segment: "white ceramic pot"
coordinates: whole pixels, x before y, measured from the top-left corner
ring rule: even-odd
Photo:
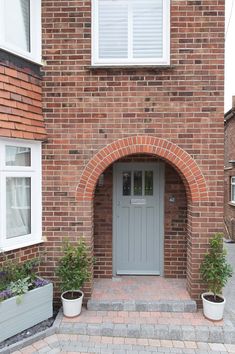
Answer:
[[[204,316],[209,319],[212,320],[217,321],[222,320],[224,311],[225,304],[226,302],[225,298],[221,295],[219,295],[223,300],[223,302],[219,303],[217,303],[209,301],[206,299],[205,298],[206,295],[213,295],[212,293],[208,292],[206,293],[204,293],[201,295],[203,303],[203,308]]]
[[[82,303],[84,295],[82,291],[78,290],[73,290],[75,291],[66,291],[62,293],[61,297],[63,308],[63,312],[66,317],[75,317],[79,315],[81,313]],[[72,299],[68,299],[67,296],[70,293],[77,294],[77,297]]]

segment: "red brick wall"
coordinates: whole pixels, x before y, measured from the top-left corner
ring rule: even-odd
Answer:
[[[22,248],[17,250],[7,251],[9,252],[0,253],[0,266],[6,261],[10,261],[8,260],[19,262],[19,263],[23,262],[36,258],[40,257],[41,252],[43,249],[43,248],[37,245],[33,246],[31,246]]]
[[[164,229],[164,274],[166,277],[181,278],[186,276],[186,264],[187,258],[186,253],[187,249],[186,245],[187,233],[187,201],[185,192],[185,188],[181,179],[177,172],[170,166],[166,163],[165,170],[165,187],[164,218],[165,222]],[[96,188],[94,202],[94,253],[95,259],[94,276],[100,278],[112,278],[112,213],[113,191],[113,170],[112,166],[104,171],[104,185]],[[138,161],[155,161],[150,157],[138,159]],[[168,198],[175,196],[175,202],[171,203]],[[133,158],[130,160],[136,162],[138,158]]]
[[[164,217],[165,223],[164,230],[164,274],[166,277],[177,278],[181,278],[186,277],[187,261],[187,199],[184,185],[178,173],[170,166],[166,164],[165,171],[165,199],[164,203],[165,209]],[[174,203],[170,202],[170,199],[173,195],[175,199]]]
[[[42,101],[41,78],[36,75],[27,68],[27,63],[25,68],[19,68],[15,65],[11,65],[8,61],[1,60],[0,63],[0,137],[3,137],[41,140],[45,139],[46,133],[42,113]]]
[[[12,54],[8,54],[0,50],[1,55],[0,60],[0,137],[39,140],[45,139],[46,135],[45,126],[43,121],[42,108],[42,100],[41,77],[39,73],[39,66],[35,64],[31,64],[24,60]],[[5,253],[6,258],[19,260],[20,263],[39,256],[40,250],[42,250],[42,246],[36,245],[10,251]],[[0,253],[0,265],[5,258]],[[31,68],[36,67],[36,72]]]
[[[97,186],[96,188],[94,200],[94,251],[95,261],[94,272],[94,276],[100,278],[112,278],[112,225],[113,217],[112,213],[113,193],[113,168],[111,165],[104,173],[104,184],[102,187]]]
[[[202,287],[198,270],[210,236],[223,228],[223,102],[224,26],[224,0],[214,0],[207,2],[171,0],[171,68],[139,68],[91,69],[91,0],[73,0],[68,7],[64,2],[42,0],[43,10],[43,54],[45,62],[43,81],[43,103],[46,126],[49,136],[48,142],[44,147],[44,233],[47,237],[51,250],[58,247],[64,237],[75,239],[84,235],[93,249],[93,203],[91,199],[94,182],[103,168],[120,156],[127,155],[132,151],[126,144],[122,148],[123,154],[106,150],[107,160],[99,165],[100,154],[96,156],[96,160],[85,170],[93,156],[108,145],[127,137],[143,136],[164,139],[175,145],[171,145],[172,150],[168,151],[168,145],[161,140],[159,151],[169,161],[174,160],[179,169],[188,167],[188,178],[184,180],[185,186],[190,186],[193,198],[188,205],[188,242],[187,275],[188,289],[193,297],[198,298]],[[144,151],[158,151],[158,147],[149,142],[146,146],[147,137],[142,143],[133,140],[133,151],[139,147]],[[57,255],[55,250],[51,258],[50,268],[52,274]],[[190,155],[195,164],[192,169],[192,161],[182,158],[182,150]],[[83,178],[77,195],[77,189],[81,176]],[[84,196],[83,189],[86,184],[88,193]],[[90,176],[89,168],[93,175],[93,180]]]

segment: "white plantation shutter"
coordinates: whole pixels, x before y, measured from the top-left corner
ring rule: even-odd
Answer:
[[[100,64],[112,64],[116,65],[121,64],[152,64],[167,63],[169,59],[169,30],[170,0],[93,0],[93,62]]]
[[[99,4],[99,58],[128,58],[128,6],[121,1],[100,1]]]
[[[163,51],[163,17],[162,0],[146,0],[144,1],[133,1],[133,9],[132,13],[133,17],[133,58],[161,58]]]

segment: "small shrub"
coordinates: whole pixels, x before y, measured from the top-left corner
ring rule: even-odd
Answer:
[[[35,258],[31,260],[21,263],[14,259],[9,261],[3,252],[1,255],[3,258],[3,264],[0,268],[0,302],[1,302],[16,295],[16,300],[19,304],[22,298],[22,295],[31,290],[45,285],[49,283],[47,280],[41,279],[37,277],[37,269],[41,262],[43,258]]]
[[[201,273],[203,281],[207,284],[208,290],[214,294],[214,299],[216,299],[216,295],[221,294],[223,288],[226,284],[228,280],[232,275],[232,267],[227,263],[226,258],[226,252],[223,248],[223,234],[217,233],[211,239],[209,243],[210,246],[209,251],[205,256],[200,268]]]
[[[80,240],[76,245],[72,245],[72,244],[68,242],[64,245],[63,249],[64,255],[60,258],[56,272],[56,273],[60,280],[60,285],[61,291],[76,290],[82,288],[84,284],[90,277],[90,272],[91,260],[88,254],[88,250],[86,245],[84,241]]]

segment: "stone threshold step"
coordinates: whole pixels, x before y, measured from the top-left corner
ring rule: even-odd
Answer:
[[[190,341],[212,343],[216,343],[235,344],[235,328],[231,323],[223,326],[192,326],[148,324],[126,324],[100,323],[70,322],[62,322],[56,331],[59,334],[63,334],[97,336],[102,336],[118,338],[120,337],[125,338],[140,338],[145,339],[186,341]]]
[[[197,311],[197,306],[195,300],[170,300],[148,301],[143,301],[137,300],[129,301],[115,300],[111,301],[107,300],[92,300],[92,299],[88,301],[87,306],[88,310],[97,311],[137,311],[137,312],[141,311],[150,312],[154,311],[163,312],[186,312],[193,313]]]

